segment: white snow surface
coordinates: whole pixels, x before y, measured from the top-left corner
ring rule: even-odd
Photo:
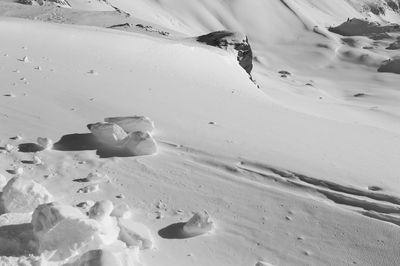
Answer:
[[[42,5],[23,5],[10,0],[0,0],[0,174],[9,180],[29,182],[15,188],[8,184],[2,191],[0,234],[0,265],[41,265],[41,260],[50,260],[50,265],[79,265],[83,263],[133,265],[399,265],[400,187],[400,107],[399,74],[377,72],[383,62],[394,62],[388,68],[396,70],[398,50],[385,49],[400,35],[397,31],[389,34],[391,39],[373,40],[365,36],[344,37],[328,31],[328,27],[337,26],[353,17],[383,24],[400,22],[400,14],[388,8],[385,0],[276,0],[261,1],[189,0],[119,0],[95,1],[69,0],[69,8],[59,8],[53,2]],[[239,31],[247,36],[254,53],[253,83],[232,54],[220,49],[195,42],[194,37],[218,30]],[[203,234],[211,227],[207,217],[190,218],[195,210],[206,210],[217,226],[212,234]],[[58,202],[40,206],[33,215],[32,225],[21,212],[32,212],[38,204],[48,202],[47,192]],[[190,236],[182,234],[186,221],[205,229]],[[81,202],[98,202],[86,207],[93,219],[74,206]],[[109,177],[107,182],[85,179],[89,172]],[[376,15],[369,9],[376,4],[384,8],[386,14]],[[33,234],[40,240],[40,250],[34,250]],[[90,135],[85,125],[104,120],[92,128]],[[40,165],[31,159],[40,151]]]
[[[4,187],[2,193],[1,198],[4,208],[6,212],[25,213],[29,213],[34,211],[38,205],[45,203],[52,202],[53,197],[44,186],[34,181],[27,178],[17,176],[10,179]]]

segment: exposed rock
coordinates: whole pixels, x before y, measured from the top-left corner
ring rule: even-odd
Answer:
[[[400,58],[395,58],[397,59],[391,59],[384,61],[382,65],[378,68],[378,72],[386,72],[391,73],[400,74]]]
[[[21,177],[14,177],[9,180],[5,187],[3,189],[2,198],[4,206],[7,212],[33,212],[38,205],[50,202],[52,200],[52,196],[47,190],[47,189],[35,181],[26,179]]]
[[[233,48],[237,53],[237,59],[241,67],[250,75],[253,67],[252,59],[253,61],[253,55],[252,50],[247,37],[243,34],[235,32],[225,31],[217,31],[208,34],[197,37],[197,41],[212,46],[221,48],[227,50]]]

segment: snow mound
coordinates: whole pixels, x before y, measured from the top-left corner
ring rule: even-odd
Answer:
[[[51,139],[43,137],[39,137],[37,138],[37,142],[44,150],[48,150],[52,148],[53,146],[53,141]]]
[[[4,206],[7,212],[30,212],[34,211],[37,206],[41,204],[48,203],[52,201],[52,196],[47,190],[47,189],[38,183],[32,180],[28,180],[24,178],[20,177],[14,177],[9,180],[5,187],[3,189],[2,198]]]
[[[147,117],[143,116],[130,116],[126,117],[113,117],[105,118],[104,120],[105,122],[117,124],[119,126],[127,133],[137,132],[138,131],[147,132],[151,133],[154,129],[154,122]]]
[[[103,224],[94,219],[90,219],[78,209],[71,206],[54,202],[41,205],[36,209],[32,216],[32,222],[34,233],[39,243],[39,252],[48,259],[52,261],[65,261],[77,255],[93,249],[96,249],[113,242],[117,240],[117,235],[113,235],[109,232],[113,229],[117,231],[118,227],[110,228],[106,228],[111,224]]]
[[[382,65],[378,68],[378,72],[384,72],[391,73],[400,74],[400,58],[395,58],[397,59],[390,59],[386,61],[384,61]]]
[[[142,250],[145,249],[149,249],[153,248],[153,238],[151,233],[149,229],[145,225],[138,223],[125,219],[119,219],[118,224],[120,229],[119,240],[125,243],[128,247],[133,248],[131,247],[136,247]]]
[[[206,211],[202,211],[204,212],[199,212],[195,213],[191,219],[184,224],[183,229],[183,233],[187,235],[189,237],[205,234],[209,232],[214,229],[214,224],[209,215]]]
[[[113,217],[110,216],[111,213],[114,207],[112,202],[108,200],[98,201],[90,208],[89,213],[89,218],[96,220],[100,224],[101,230],[100,238],[101,238],[103,243],[108,245],[115,241],[118,237],[120,231],[117,225],[117,220]]]
[[[127,133],[118,125],[113,123],[109,123],[97,122],[99,123],[91,124],[86,125],[91,132],[95,137],[96,137],[98,141],[104,144],[113,146],[118,145],[119,145],[121,141],[127,137]]]
[[[135,156],[150,155],[157,153],[157,145],[155,141],[151,135],[149,133],[145,132],[138,131],[136,132],[130,133],[128,137],[124,140],[124,144],[123,144],[126,150],[131,154]]]
[[[124,219],[128,219],[132,216],[132,212],[129,206],[125,203],[121,203],[115,206],[114,207],[110,215],[115,217]]]

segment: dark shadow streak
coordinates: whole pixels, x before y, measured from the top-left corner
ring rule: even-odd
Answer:
[[[21,152],[28,153],[32,152],[36,152],[44,150],[43,147],[35,143],[23,143],[18,145],[18,150]]]
[[[38,255],[34,244],[35,238],[33,232],[33,227],[31,223],[27,223],[25,224],[8,225],[0,227],[0,256],[13,256],[17,257],[22,256],[26,256],[31,254]]]
[[[71,134],[62,136],[60,140],[56,143],[54,144],[53,148],[54,150],[63,151],[76,151],[91,150],[95,150],[99,148],[100,144],[91,133],[87,133],[85,134]]]
[[[130,157],[134,156],[133,154],[128,152],[124,149],[111,147],[104,144],[98,141],[93,134],[89,133],[80,134],[76,133],[74,134],[70,134],[62,136],[60,140],[53,145],[53,150],[64,151],[77,151],[92,150],[96,150],[96,154],[101,158],[120,157]]]
[[[165,239],[184,239],[189,237],[185,235],[183,231],[183,226],[186,224],[182,222],[180,223],[178,223],[172,224],[158,231],[159,236]]]

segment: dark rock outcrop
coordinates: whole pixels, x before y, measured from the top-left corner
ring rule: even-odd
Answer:
[[[252,50],[247,37],[243,34],[234,32],[226,31],[215,31],[217,32],[212,32],[208,34],[197,37],[197,41],[212,46],[227,50],[231,47],[237,51],[237,59],[241,67],[250,75],[253,67],[252,59],[253,61],[253,55]]]
[[[394,42],[389,45],[386,49],[391,50],[399,50],[400,48],[400,37],[396,39],[398,40]]]
[[[336,27],[330,27],[328,31],[344,36],[365,36],[375,40],[390,38],[390,36],[388,33],[396,32],[400,32],[400,25],[396,24],[380,25],[379,23],[366,21],[361,19],[354,18],[347,21]]]
[[[391,73],[400,74],[400,58],[393,58],[395,59],[390,59],[383,62],[383,64],[379,67],[378,72],[382,72]]]

